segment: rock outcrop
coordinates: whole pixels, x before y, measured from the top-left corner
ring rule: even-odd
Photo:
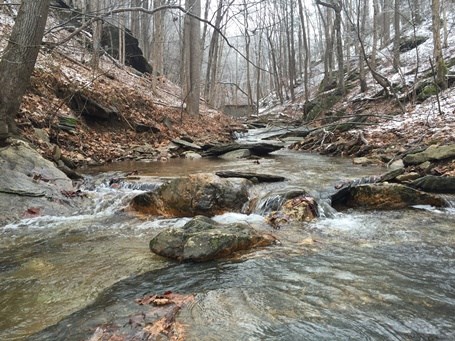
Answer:
[[[251,249],[255,247],[272,245],[275,241],[275,238],[268,234],[264,234],[260,233],[248,225],[238,223],[225,225],[220,224],[205,216],[197,216],[184,225],[182,228],[168,228],[163,230],[150,241],[150,250],[156,254],[169,258],[181,261],[206,261],[218,258],[229,256],[238,251]]]
[[[0,224],[12,222],[25,217],[32,217],[47,214],[68,214],[71,208],[71,202],[68,197],[71,196],[74,190],[71,180],[51,162],[45,159],[25,142],[18,140],[13,140],[10,146],[0,148]]]

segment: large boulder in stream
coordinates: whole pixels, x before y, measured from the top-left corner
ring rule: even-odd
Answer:
[[[238,212],[248,200],[248,189],[252,184],[250,180],[236,178],[230,179],[224,179],[212,174],[196,174],[180,178],[174,179],[160,187],[158,190],[138,195],[131,201],[131,208],[139,213],[169,217],[185,217],[199,215],[203,215],[212,216],[230,211]]]
[[[415,205],[429,205],[437,207],[443,207],[447,206],[447,202],[443,198],[427,193],[412,188],[401,184],[383,183],[374,183],[372,184],[365,184],[350,186],[341,189],[331,197],[333,207],[338,210],[346,208],[381,209],[399,209]]]
[[[261,246],[267,246],[273,244],[276,239],[269,234],[264,234],[260,233],[253,228],[245,224],[237,223],[224,225],[220,224],[209,218],[204,216],[197,216],[180,228],[168,228],[163,230],[150,241],[150,250],[156,254],[169,258],[181,261],[206,261],[218,258],[230,256],[235,252]]]
[[[51,162],[45,159],[25,142],[18,140],[11,140],[11,144],[0,149],[0,225],[26,217],[33,217],[44,214],[48,215],[63,214],[67,214],[74,209],[70,199],[79,195],[74,190],[71,180]]]

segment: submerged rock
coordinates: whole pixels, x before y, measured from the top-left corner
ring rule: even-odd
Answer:
[[[379,183],[373,184],[365,184],[343,188],[334,194],[331,198],[333,207],[337,209],[350,208],[379,209],[398,209],[416,205],[429,205],[439,207],[444,207],[448,205],[445,200],[434,195],[429,194],[401,184]]]
[[[141,194],[133,198],[130,207],[139,213],[169,217],[180,217],[200,215],[212,216],[229,211],[239,212],[248,200],[248,188],[253,183],[244,179],[224,179],[212,174],[197,174],[172,180],[168,183],[163,185],[156,191]]]
[[[228,256],[237,251],[250,249],[255,247],[271,245],[275,241],[274,237],[268,234],[262,234],[246,224],[237,223],[224,225],[220,224],[205,216],[197,216],[186,224],[181,228],[167,228],[162,231],[149,242],[150,250],[156,254],[169,258],[184,261],[205,261]]]

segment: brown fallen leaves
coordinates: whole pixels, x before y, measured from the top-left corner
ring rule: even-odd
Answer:
[[[150,310],[131,316],[127,322],[121,327],[109,324],[98,326],[93,334],[87,341],[123,341],[146,340],[159,340],[181,341],[185,340],[185,331],[184,326],[176,321],[176,316],[182,307],[194,300],[194,294],[186,295],[176,294],[169,291],[161,295],[148,295],[135,301],[142,306],[151,306]]]

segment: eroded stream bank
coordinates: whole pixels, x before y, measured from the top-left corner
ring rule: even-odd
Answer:
[[[140,220],[121,213],[121,209],[139,190],[109,187],[106,182],[99,181],[90,193],[95,199],[97,205],[72,217],[41,217],[2,227],[0,287],[0,339],[15,340],[28,338],[45,340],[88,339],[98,324],[109,322],[124,324],[138,309],[133,300],[147,293],[170,291],[196,294],[196,301],[181,311],[178,320],[186,326],[187,340],[295,339],[436,338],[449,339],[454,337],[454,302],[455,216],[453,209],[432,210],[428,208],[373,212],[352,211],[337,213],[328,209],[324,216],[310,224],[289,226],[273,232],[281,240],[279,245],[251,251],[234,260],[222,260],[201,264],[178,264],[151,254],[148,249],[148,241],[160,228],[176,224],[182,225],[188,219],[154,220]],[[263,196],[282,187],[307,189],[321,202],[339,181],[382,173],[382,168],[353,166],[349,160],[285,151],[280,151],[255,163],[251,161],[174,160],[168,163],[132,164],[125,166],[151,176],[151,182],[191,173],[225,170],[256,171],[286,176],[289,182],[256,186],[254,195]],[[220,221],[246,221],[258,229],[272,231],[261,215],[227,214],[216,218]],[[55,324],[44,332],[39,331]]]

